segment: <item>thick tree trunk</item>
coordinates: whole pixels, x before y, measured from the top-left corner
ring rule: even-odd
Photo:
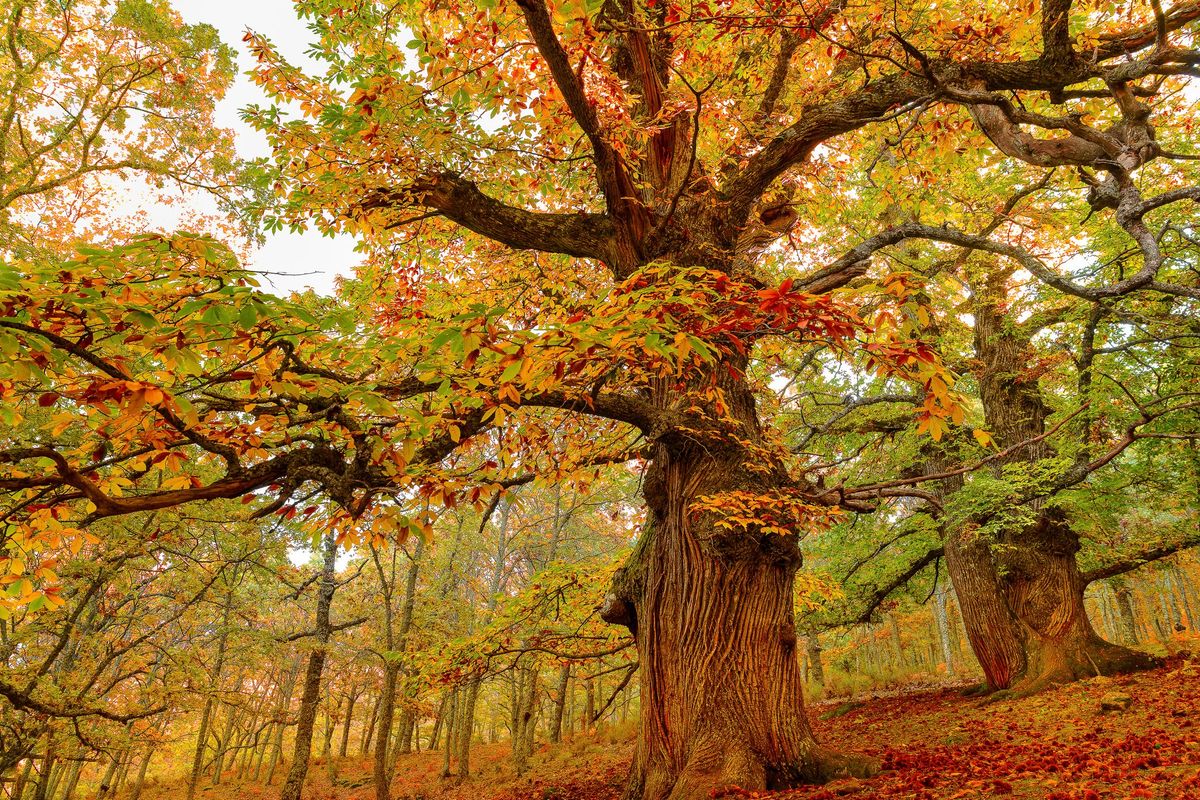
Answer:
[[[625,797],[647,800],[699,800],[722,788],[736,786],[748,789],[776,788],[871,768],[868,763],[823,752],[814,739],[805,714],[793,606],[794,575],[801,562],[796,537],[739,530],[731,536],[706,515],[695,516],[689,508],[696,498],[737,490],[759,493],[775,488],[764,477],[745,468],[741,453],[724,462],[684,446],[673,452],[662,446],[644,482],[644,495],[652,517],[628,565],[618,575],[603,613],[606,620],[626,624],[635,634],[639,652],[642,713],[639,748]]]
[[[1010,689],[1022,694],[1091,676],[1116,674],[1154,667],[1158,661],[1145,653],[1105,641],[1094,630],[1084,607],[1084,583],[1076,563],[1077,539],[1065,522],[1046,511],[1036,523],[1004,546],[997,558],[984,538],[970,533],[950,535],[946,543],[946,562],[958,595],[966,633],[991,690]]]
[[[972,531],[949,531],[945,538],[945,557],[947,569],[955,589],[967,638],[984,674],[987,686],[992,689],[1008,688],[1014,679],[1024,672],[1025,660],[1020,626],[1006,603],[988,540]]]
[[[1085,583],[1075,562],[1079,541],[1066,522],[1050,512],[1044,512],[1036,525],[1023,533],[1034,541],[1034,546],[1006,549],[1004,560],[1007,571],[1002,581],[1008,601],[1024,629],[1026,664],[1020,683],[1023,688],[1032,689],[1095,675],[1111,675],[1154,666],[1157,662],[1146,654],[1102,640],[1095,632],[1084,608]]]
[[[1039,498],[1014,506],[1004,505],[972,519],[951,522],[944,531],[946,563],[958,598],[967,635],[991,689],[1011,689],[1021,694],[1095,674],[1109,675],[1153,666],[1157,662],[1150,656],[1103,640],[1096,634],[1085,612],[1084,593],[1086,586],[1076,563],[1080,542],[1064,515]],[[1036,377],[1024,377],[1032,334],[1007,317],[1004,286],[1009,273],[997,269],[976,287],[974,345],[981,366],[978,376],[986,423],[1000,446],[1015,448],[996,467],[996,478],[1003,480],[1002,465],[1034,465],[1054,455],[1044,438],[1049,410],[1042,399]],[[943,482],[944,495],[962,488],[961,480]]]

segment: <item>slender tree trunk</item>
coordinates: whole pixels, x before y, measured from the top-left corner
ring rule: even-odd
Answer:
[[[411,739],[413,727],[413,720],[411,709],[406,708],[400,713],[397,728],[397,732],[394,738],[393,744],[390,748],[388,774],[393,776],[397,773],[399,760],[402,754],[411,753]]]
[[[527,773],[535,739],[537,716],[538,672],[534,667],[524,665],[516,670],[512,749],[512,758],[514,770],[519,777]]]
[[[144,787],[147,770],[153,754],[153,747],[147,747],[146,751],[142,759],[138,770],[138,774],[130,795],[129,800],[139,800],[142,791]]]
[[[443,762],[440,776],[444,779],[451,776],[451,762],[459,691],[457,689],[452,691],[449,697],[448,706],[444,723],[445,731],[445,745],[443,751]]]
[[[895,670],[899,673],[905,668],[903,641],[897,615],[893,613],[888,615],[890,632],[889,640],[893,661],[895,665]]]
[[[20,800],[24,794],[26,786],[32,773],[34,760],[31,756],[27,756],[24,760],[25,762],[24,766],[17,775],[12,788],[10,797],[14,800]]]
[[[69,772],[60,800],[72,800],[81,774],[86,752],[82,746],[77,751]]]
[[[556,743],[561,742],[563,722],[570,676],[570,663],[566,662],[560,669],[560,677],[557,691],[554,702],[554,709],[549,737],[551,742]]]
[[[446,692],[440,699],[438,708],[430,734],[427,747],[427,751],[437,750],[440,739],[440,732],[444,722],[447,709],[447,705],[450,695]]]
[[[339,697],[332,707],[326,704],[321,755],[327,762],[332,760],[332,745],[334,733],[337,727],[338,720],[337,715],[340,711],[341,701]]]
[[[584,731],[591,729],[594,725],[594,721],[596,704],[596,693],[594,679],[587,679],[585,683],[584,722]]]
[[[99,782],[97,798],[105,798],[111,796],[114,790],[114,785],[117,773],[124,755],[124,750],[110,758],[109,764]]]
[[[942,658],[945,664],[947,676],[954,677],[956,670],[953,648],[951,642],[951,634],[946,607],[948,590],[943,583],[935,593],[933,599],[933,609]]]
[[[212,777],[212,786],[220,785],[225,767],[225,757],[234,741],[234,729],[239,713],[238,705],[229,704],[226,722],[223,731],[217,739],[215,756],[212,765],[213,772]],[[242,674],[240,672],[235,680],[234,693],[240,690],[243,680]]]
[[[364,730],[360,750],[360,754],[365,754],[370,751],[378,718],[378,714],[381,697],[376,695],[372,704],[372,710],[367,725]]]
[[[1101,623],[1101,634],[1104,638],[1124,644],[1119,624],[1117,620],[1115,605],[1113,601],[1111,591],[1105,586],[1097,595],[1097,602]]]
[[[464,687],[458,722],[458,743],[457,747],[459,760],[458,773],[460,779],[465,780],[470,776],[470,748],[474,730],[475,708],[479,691],[481,679],[477,677],[473,679]]]
[[[55,753],[55,746],[48,736],[46,742],[46,751],[38,777],[38,781],[32,800],[48,800],[51,783],[55,773],[56,758]]]
[[[564,716],[564,729],[568,735],[574,736],[575,714],[575,688],[577,681],[572,680],[568,683]]]
[[[395,748],[392,762],[394,770],[396,758],[399,754],[409,754],[413,752],[414,736],[417,718],[415,710],[410,706],[406,706],[401,715],[400,727],[397,744]]]
[[[806,660],[808,667],[809,680],[822,688],[825,684],[825,678],[821,647],[818,634],[814,631],[809,633],[806,637]]]
[[[390,800],[390,777],[388,773],[389,755],[391,744],[391,731],[394,715],[396,689],[401,666],[397,661],[388,661],[384,667],[384,676],[379,705],[376,742],[374,750],[373,769],[373,778],[377,800]]]
[[[187,800],[193,800],[203,770],[209,735],[209,729],[215,706],[214,693],[219,690],[227,647],[233,598],[233,588],[231,584],[227,590],[223,609],[221,626],[208,696],[206,698],[197,732],[197,739],[187,791]]]
[[[1197,617],[1188,588],[1187,578],[1183,570],[1176,564],[1171,564],[1167,569],[1174,585],[1177,589],[1187,622],[1188,628],[1195,633],[1199,629]]]
[[[271,754],[266,783],[270,785],[282,751],[282,736],[301,661],[298,655],[293,657],[278,689],[275,703],[265,735],[264,741],[254,773],[254,781],[259,779],[262,766],[269,750]]]
[[[336,562],[337,548],[336,539],[331,535],[327,535],[324,544],[324,559],[319,585],[316,619],[316,643],[309,657],[304,680],[295,740],[293,760],[280,796],[280,800],[299,800],[309,765],[314,727],[320,699],[321,679],[326,658],[326,648],[331,635],[331,606],[336,587]]]
[[[1167,622],[1170,628],[1176,631],[1184,630],[1183,614],[1170,581],[1169,571],[1163,569],[1156,577],[1160,595],[1163,599],[1163,605],[1168,613]]]
[[[395,551],[393,551],[390,570],[385,570],[379,552],[372,547],[372,556],[383,588],[384,600],[384,644],[386,648],[383,685],[379,705],[378,731],[373,764],[373,780],[377,800],[390,800],[389,747],[394,714],[397,686],[403,665],[400,659],[412,622],[422,546],[422,542],[417,539],[406,576],[404,600],[398,623],[394,621],[393,599],[395,587]]]
[[[346,713],[344,721],[339,749],[339,757],[343,758],[347,758],[347,751],[354,710],[359,694],[358,688],[354,687],[348,697]]]
[[[1126,581],[1122,578],[1115,578],[1110,583],[1116,608],[1121,633],[1120,638],[1126,643],[1135,645],[1139,643],[1136,617],[1133,606],[1132,593]]]

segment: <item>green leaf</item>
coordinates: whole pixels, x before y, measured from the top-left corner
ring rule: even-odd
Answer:
[[[140,309],[129,309],[125,316],[127,320],[140,327],[148,329],[152,329],[158,327],[158,321],[152,314]]]
[[[509,365],[503,372],[500,377],[500,383],[507,383],[513,381],[520,371],[523,363],[523,360],[518,360]]]
[[[238,319],[238,325],[244,329],[250,329],[254,327],[258,319],[258,312],[252,303],[247,303],[240,308]]]

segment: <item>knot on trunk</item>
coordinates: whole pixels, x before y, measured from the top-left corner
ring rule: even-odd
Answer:
[[[1042,557],[1061,558],[1074,556],[1081,548],[1080,541],[1063,512],[1059,509],[1043,509],[1034,522],[1012,537],[1010,544],[1021,550],[1032,550]]]
[[[620,598],[614,593],[610,592],[605,597],[599,612],[601,619],[611,624],[627,627],[632,634],[636,636],[637,626],[636,608],[630,603]]]

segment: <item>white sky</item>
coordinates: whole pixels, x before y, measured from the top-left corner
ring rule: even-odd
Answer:
[[[217,28],[223,41],[237,49],[239,77],[217,108],[217,123],[235,130],[239,155],[248,158],[270,155],[265,138],[243,123],[238,116],[238,109],[254,103],[266,104],[265,97],[244,74],[254,63],[242,40],[245,30],[251,29],[270,38],[292,63],[302,66],[313,63],[303,55],[311,36],[303,22],[296,18],[291,0],[173,0],[172,4],[187,23],[208,23]],[[315,232],[296,234],[284,232],[270,237],[264,246],[252,255],[247,266],[264,273],[283,273],[264,276],[270,288],[283,293],[310,287],[323,294],[332,294],[334,278],[338,275],[350,275],[361,257],[353,251],[353,240],[349,237],[326,238]]]
[[[241,38],[248,28],[268,36],[292,63],[299,65],[312,64],[303,54],[309,40],[309,32],[295,14],[290,0],[173,0],[173,5],[187,23],[205,22],[217,28],[223,41],[237,49],[239,76],[217,109],[217,123],[235,130],[239,154],[247,158],[270,155],[269,148],[264,137],[243,123],[238,116],[238,109],[254,103],[265,104],[265,97],[244,74],[254,63]],[[252,255],[247,266],[258,271],[289,274],[264,276],[269,286],[282,293],[310,288],[324,294],[332,294],[334,278],[338,275],[350,275],[360,256],[352,250],[353,240],[349,237],[326,238],[315,232],[300,234],[283,232],[270,237],[264,246]],[[297,566],[309,563],[317,554],[306,547],[295,547],[288,554]],[[338,569],[345,569],[351,554],[344,550],[339,554]]]

